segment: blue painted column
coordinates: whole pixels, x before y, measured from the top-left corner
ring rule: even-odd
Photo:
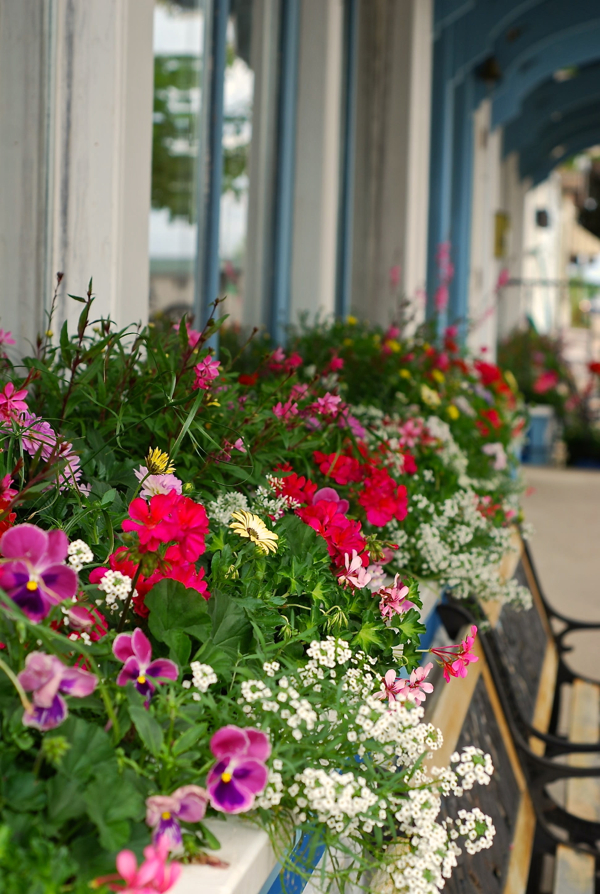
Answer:
[[[473,161],[474,147],[473,114],[475,99],[475,86],[471,72],[455,89],[454,117],[453,176],[451,207],[450,233],[454,266],[454,276],[450,286],[450,299],[448,311],[448,323],[458,323],[461,340],[466,336],[467,326],[470,261],[473,182]]]
[[[286,329],[290,319],[290,279],[292,255],[293,204],[295,181],[296,126],[300,0],[281,0],[280,62],[277,135],[277,154],[274,208],[273,267],[268,318],[270,332],[275,344],[284,344],[286,336]]]
[[[430,171],[427,282],[427,315],[429,319],[435,315],[434,296],[439,283],[437,256],[440,244],[450,240],[452,182],[454,110],[454,84],[452,78],[453,52],[453,27],[443,30],[434,42],[434,53],[432,87]],[[446,325],[446,313],[441,313],[439,323],[441,329]]]
[[[195,317],[202,327],[211,314],[211,305],[218,296],[220,268],[219,255],[219,233],[223,162],[222,144],[227,25],[229,12],[229,0],[212,0],[212,28],[210,44],[210,59],[206,60],[209,74],[207,154],[206,167],[200,176],[206,172],[206,188],[204,194],[204,208],[201,216],[202,228],[198,235],[202,250],[198,252],[198,265],[195,304]]]
[[[345,0],[344,9],[344,61],[343,84],[343,110],[341,134],[341,163],[337,258],[335,311],[337,317],[344,318],[350,313],[353,222],[353,202],[356,106],[358,51],[358,12],[359,0]]]

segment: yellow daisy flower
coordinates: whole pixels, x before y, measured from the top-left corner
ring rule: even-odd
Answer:
[[[441,398],[437,391],[433,390],[429,386],[422,384],[420,389],[421,395],[421,400],[428,406],[435,409],[441,404]]]
[[[410,379],[411,377],[411,372],[407,369],[404,368],[399,370],[399,374],[401,378]]]
[[[444,383],[445,379],[445,377],[442,371],[438,369],[434,369],[431,374],[434,379],[440,384]]]
[[[146,466],[149,473],[154,475],[167,474],[173,474],[175,471],[175,466],[170,460],[168,453],[162,451],[158,448],[151,448],[145,459]]]
[[[346,319],[347,323],[352,326],[356,325],[358,321],[356,317],[351,315],[348,315]]]
[[[451,420],[456,420],[460,417],[460,412],[454,404],[450,404],[447,408],[447,413]]]
[[[266,555],[270,551],[274,553],[277,551],[277,547],[278,535],[268,529],[264,522],[255,514],[242,510],[238,510],[232,514],[232,523],[228,526],[240,536],[250,539],[257,546],[260,551]]]

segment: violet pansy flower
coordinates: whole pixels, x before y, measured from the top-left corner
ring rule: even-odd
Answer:
[[[208,798],[207,792],[201,787],[194,785],[188,785],[179,788],[169,796],[155,795],[146,799],[146,821],[149,826],[154,829],[153,839],[155,843],[166,838],[171,851],[180,851],[182,844],[182,837],[180,821],[191,823],[199,822],[205,815]]]
[[[132,634],[119,634],[115,639],[113,645],[113,653],[118,660],[124,662],[124,666],[117,679],[117,685],[124,686],[130,681],[134,683],[138,691],[145,697],[147,705],[160,678],[176,680],[179,674],[179,670],[176,663],[168,659],[159,658],[152,661],[151,643],[140,628],[136,628]]]
[[[212,806],[217,810],[227,813],[236,814],[250,810],[253,806],[256,795],[263,791],[268,781],[268,770],[264,762],[268,759],[271,749],[267,736],[259,730],[252,728],[243,729],[230,725],[222,728],[213,735],[210,744],[211,751],[218,761],[209,772],[207,779],[207,790]]]
[[[26,657],[25,669],[17,676],[25,691],[32,692],[33,711],[24,711],[23,724],[44,731],[57,727],[66,719],[68,712],[66,703],[60,692],[80,698],[90,695],[98,684],[96,676],[78,667],[67,667],[55,656],[39,652],[32,652]]]
[[[5,560],[0,566],[0,586],[31,620],[37,622],[46,617],[53,606],[66,599],[72,598],[76,594],[78,580],[76,571],[64,563],[67,556],[69,540],[61,530],[47,532],[34,525],[25,523],[16,526],[5,532],[0,540],[0,550]]]

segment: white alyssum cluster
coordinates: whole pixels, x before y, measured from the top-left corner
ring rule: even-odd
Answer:
[[[379,800],[378,795],[369,788],[364,777],[355,775],[352,771],[341,773],[335,768],[328,770],[308,767],[294,778],[299,787],[293,812],[304,822],[306,818],[305,809],[315,812],[319,822],[326,823],[329,828],[337,832],[349,833],[361,826],[364,831],[370,832],[375,825],[384,825],[381,820],[374,821],[367,816],[371,809]],[[383,819],[387,814],[383,801]]]
[[[232,492],[220,494],[215,500],[207,503],[206,507],[209,517],[225,525],[229,523],[234,512],[239,511],[249,511],[248,501],[245,495],[236,491]]]
[[[442,735],[433,725],[424,722],[424,708],[398,701],[390,704],[375,697],[381,681],[374,667],[375,661],[361,652],[353,652],[345,641],[331,637],[310,643],[306,665],[289,673],[276,662],[264,662],[265,678],[242,681],[240,703],[249,725],[268,731],[275,751],[266,788],[256,800],[257,807],[268,809],[284,807],[298,824],[321,822],[337,837],[364,843],[362,836],[394,822],[399,840],[381,860],[383,884],[375,889],[397,894],[438,894],[455,865],[463,843],[469,854],[490,846],[495,831],[490,818],[474,810],[462,812],[456,820],[439,818],[444,795],[461,795],[476,784],[488,784],[493,769],[490,756],[471,746],[453,754],[450,766],[424,772],[419,764],[443,745]],[[396,774],[400,766],[406,773]]]
[[[283,486],[283,479],[270,474],[266,475],[267,486],[262,486],[258,487],[254,498],[254,504],[258,511],[261,511],[277,519],[281,518],[287,511],[291,511],[298,508],[301,504],[299,501],[292,497],[281,493]]]
[[[192,683],[200,692],[205,693],[211,685],[217,682],[218,678],[216,673],[210,665],[201,663],[197,661],[193,661],[190,665],[193,677]]]
[[[98,589],[105,593],[105,598],[104,602],[107,608],[112,612],[117,611],[119,607],[118,603],[126,600],[131,590],[132,578],[118,571],[108,570],[98,584]],[[102,604],[102,600],[96,600],[96,604]],[[137,592],[135,589],[132,596],[137,596]]]
[[[89,545],[82,540],[78,539],[70,543],[68,547],[68,564],[78,573],[84,566],[94,562],[94,555]]]

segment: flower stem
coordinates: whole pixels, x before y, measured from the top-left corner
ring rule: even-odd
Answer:
[[[0,658],[0,669],[3,671],[13,684],[18,694],[25,711],[29,713],[33,712],[33,705],[29,700],[19,680],[10,667]]]
[[[141,560],[137,568],[131,583],[131,586],[123,612],[117,628],[117,633],[121,633],[123,629],[125,622],[135,589],[135,586],[139,578],[141,571]]]

